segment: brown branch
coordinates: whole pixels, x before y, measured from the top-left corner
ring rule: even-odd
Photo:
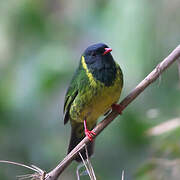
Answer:
[[[179,56],[180,58],[180,45],[173,50],[169,56],[164,59],[161,63],[159,63],[149,75],[137,85],[135,89],[133,89],[131,93],[121,101],[120,105],[125,109],[142,91],[159,77],[162,72],[166,70]],[[84,145],[89,143],[89,140],[86,136],[72,151],[68,154],[60,164],[51,171],[50,172],[46,174],[46,180],[57,180],[61,173],[70,165],[73,160],[73,159],[81,149],[85,147],[86,146]],[[113,111],[92,130],[97,134],[97,135],[101,133],[106,126],[108,126],[118,115],[118,113]]]

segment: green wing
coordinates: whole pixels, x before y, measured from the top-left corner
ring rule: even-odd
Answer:
[[[69,112],[72,104],[75,99],[80,91],[80,87],[82,89],[84,85],[83,85],[85,80],[87,79],[83,76],[85,76],[85,72],[81,65],[81,63],[80,63],[78,68],[75,73],[72,79],[69,87],[67,91],[65,96],[64,109],[64,123],[65,125],[68,121],[70,117],[69,116]]]
[[[68,122],[69,118],[69,114],[70,108],[74,100],[78,94],[78,86],[76,78],[78,78],[77,75],[78,77],[78,72],[76,72],[73,77],[73,79],[72,79],[69,87],[67,91],[65,96],[64,107],[64,124],[66,124]]]

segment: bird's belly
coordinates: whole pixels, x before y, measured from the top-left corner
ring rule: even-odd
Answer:
[[[119,98],[120,94],[119,93],[113,94],[116,92],[106,89],[103,91],[102,91],[96,95],[97,96],[92,97],[91,101],[89,101],[89,105],[85,107],[85,108],[82,114],[83,114],[83,116],[87,114],[87,118],[86,116],[88,122],[96,120],[102,115],[108,111],[111,107],[112,104],[117,102]]]
[[[119,99],[121,92],[121,87],[120,83],[116,83],[115,85],[107,87],[103,85],[98,85],[95,87],[87,87],[87,88],[80,96],[80,98],[77,98],[76,103],[75,101],[76,106],[73,106],[75,107],[71,109],[71,117],[73,121],[82,122],[83,122],[85,118],[90,126],[90,124],[94,125],[99,117],[100,116],[102,115],[110,109],[112,104],[117,102]]]

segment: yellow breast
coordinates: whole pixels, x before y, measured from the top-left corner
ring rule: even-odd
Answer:
[[[84,117],[86,117],[88,123],[92,122],[97,121],[98,118],[105,113],[111,108],[111,105],[115,103],[119,100],[121,92],[122,87],[121,86],[121,82],[119,78],[117,78],[112,86],[107,87],[102,84],[101,82],[97,82],[95,86],[91,89],[90,87],[87,94],[84,94],[84,98],[86,99],[87,105],[85,105],[83,111],[82,111],[80,116],[83,121]],[[93,89],[95,88],[96,90]]]

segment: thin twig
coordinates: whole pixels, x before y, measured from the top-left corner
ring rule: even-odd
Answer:
[[[122,172],[122,176],[121,180],[124,180],[124,169]]]
[[[11,164],[23,167],[30,169],[33,171],[37,172],[37,173],[41,172],[36,168],[34,168],[35,166],[34,167],[32,166],[33,167],[29,166],[19,163],[10,161],[2,160],[0,160],[0,163],[4,163]],[[40,168],[39,167],[39,169],[40,169]],[[41,169],[41,171],[42,171],[42,170]]]
[[[88,172],[87,173],[89,176],[91,180],[96,180],[96,177],[91,163],[89,158],[88,153],[87,146],[85,146],[86,156],[87,159],[85,161],[81,154],[79,151],[79,156],[80,156],[82,160],[82,164],[80,164],[77,168],[76,172],[77,178],[77,180],[80,180],[80,175],[83,175],[82,174],[82,173],[80,174],[79,175],[79,169],[83,167],[87,168],[85,169],[87,170],[83,171],[84,174],[84,172]]]
[[[79,151],[79,154],[85,167],[88,174],[90,177],[90,172],[88,167],[83,157]]]
[[[92,180],[96,180],[96,178],[94,170],[89,158],[88,153],[87,146],[85,146],[86,153],[87,161],[87,162],[89,169],[91,177]]]
[[[84,168],[84,164],[82,163],[80,163],[77,167],[76,172],[77,180],[80,180],[80,176],[79,171],[83,166]]]
[[[24,164],[11,161],[1,160],[0,159],[0,163],[12,164],[15,165],[30,169],[31,170],[36,172],[33,174],[20,175],[16,177],[20,180],[29,179],[31,178],[33,180],[44,180],[46,176],[46,172],[41,169],[38,167],[34,165],[28,166],[29,165],[24,165]]]

